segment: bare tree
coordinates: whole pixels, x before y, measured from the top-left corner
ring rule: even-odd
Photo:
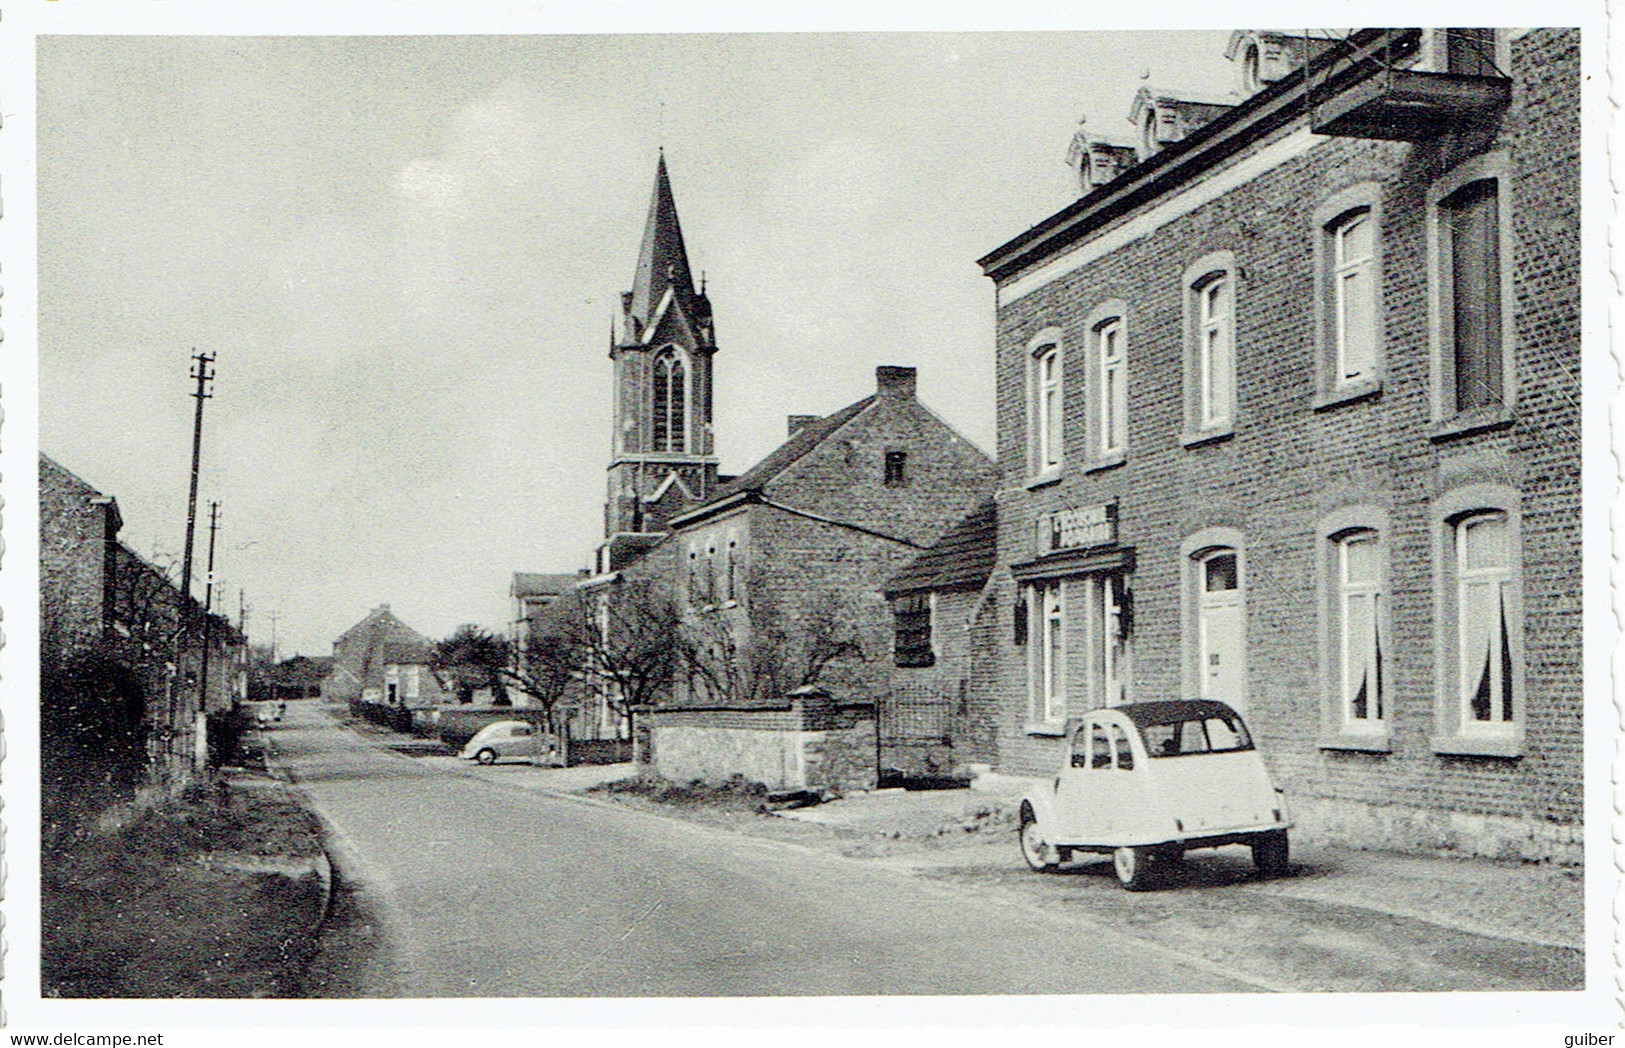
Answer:
[[[622,578],[591,589],[576,591],[561,598],[553,620],[557,625],[556,653],[578,653],[583,678],[598,691],[610,708],[625,719],[630,731],[637,709],[659,705],[669,694],[678,651],[679,625],[675,607],[666,588],[655,579]]]
[[[563,702],[572,686],[579,686],[584,680],[589,653],[563,632],[550,630],[526,639],[514,647],[512,662],[502,670],[502,676],[509,687],[531,698],[543,708],[549,733],[557,733],[559,729],[554,710]]]
[[[823,591],[796,613],[787,612],[778,602],[758,595],[751,600],[748,609],[719,609],[695,613],[684,619],[679,650],[682,670],[691,690],[732,703],[751,705],[778,701],[795,689],[818,684],[833,663],[865,660],[860,633],[850,605],[835,591]]]

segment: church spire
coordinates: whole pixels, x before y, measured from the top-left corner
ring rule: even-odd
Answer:
[[[629,308],[630,315],[642,325],[648,323],[668,287],[672,287],[685,312],[691,313],[695,294],[693,280],[662,150],[659,157],[653,193],[646,222]]]

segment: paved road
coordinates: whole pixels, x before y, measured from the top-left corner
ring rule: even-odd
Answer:
[[[1052,913],[1013,898],[980,898],[922,879],[779,842],[766,841],[614,807],[515,791],[399,756],[340,725],[317,707],[300,703],[273,735],[280,759],[336,831],[346,872],[384,924],[386,943],[347,989],[368,996],[608,996],[1218,992],[1264,989],[1266,984],[1234,977],[1197,957],[1127,938],[1084,916]]]

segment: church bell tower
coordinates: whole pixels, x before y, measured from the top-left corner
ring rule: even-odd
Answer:
[[[712,432],[712,360],[716,350],[711,309],[702,286],[696,290],[662,151],[657,164],[655,182],[631,291],[624,292],[610,347],[614,387],[612,456],[608,471],[605,535],[613,547],[618,537],[663,534],[671,518],[711,497],[718,484]]]

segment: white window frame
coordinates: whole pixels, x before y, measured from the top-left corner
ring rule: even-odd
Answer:
[[[1238,400],[1237,374],[1238,270],[1233,252],[1214,252],[1187,268],[1182,279],[1185,307],[1185,430],[1181,442],[1189,446],[1233,434]]]
[[[1468,159],[1431,185],[1427,193],[1427,233],[1429,298],[1430,375],[1435,436],[1448,436],[1484,427],[1510,423],[1514,413],[1517,387],[1516,314],[1511,169],[1510,153],[1498,151]],[[1502,387],[1500,404],[1457,410],[1455,369],[1453,255],[1446,202],[1459,191],[1478,181],[1496,182],[1497,254],[1499,285],[1499,340]]]
[[[1342,726],[1348,730],[1373,730],[1385,722],[1387,694],[1381,670],[1384,632],[1382,625],[1383,590],[1381,574],[1382,543],[1375,532],[1360,530],[1343,534],[1335,543],[1338,562],[1339,662],[1339,697],[1342,714]],[[1367,684],[1367,713],[1361,717],[1354,708],[1357,687],[1350,671],[1356,662],[1354,647],[1363,640],[1353,636],[1354,607],[1362,603],[1366,605],[1365,618],[1371,625],[1371,651],[1358,660],[1362,666],[1369,662],[1372,678]],[[1350,580],[1350,552],[1357,546],[1370,546],[1375,562],[1374,577],[1367,580]]]
[[[1028,474],[1033,481],[1042,482],[1058,478],[1064,465],[1065,437],[1065,352],[1058,328],[1049,328],[1035,336],[1027,345],[1026,356],[1028,375]],[[1046,375],[1045,360],[1052,362]]]
[[[1453,523],[1456,564],[1455,585],[1457,633],[1455,640],[1458,673],[1457,680],[1458,711],[1463,733],[1503,734],[1511,730],[1517,720],[1515,710],[1509,714],[1504,707],[1514,697],[1513,680],[1506,680],[1504,664],[1512,659],[1502,635],[1509,631],[1508,608],[1513,573],[1509,548],[1504,563],[1477,568],[1468,566],[1468,537],[1471,530],[1494,525],[1499,529],[1498,540],[1505,547],[1511,531],[1505,512],[1492,510],[1472,513]],[[1497,610],[1496,621],[1500,628],[1488,630],[1486,657],[1491,686],[1490,717],[1477,719],[1470,710],[1473,697],[1474,653],[1468,649],[1466,630],[1462,629],[1469,603],[1469,592],[1475,589],[1486,589],[1493,594]]]
[[[1321,726],[1319,748],[1387,752],[1391,749],[1390,727],[1394,713],[1393,664],[1393,631],[1390,610],[1390,517],[1383,508],[1368,505],[1350,505],[1331,512],[1317,524],[1319,566],[1317,571],[1318,637],[1321,690]],[[1350,662],[1347,652],[1349,618],[1345,565],[1347,542],[1369,540],[1376,543],[1376,579],[1353,590],[1373,595],[1374,628],[1383,663],[1377,670],[1382,716],[1351,717],[1351,694],[1346,682]],[[1368,712],[1376,706],[1368,703]]]
[[[1102,458],[1122,455],[1126,449],[1126,377],[1125,326],[1120,316],[1104,322],[1094,329],[1099,355],[1099,453]]]
[[[1056,579],[1028,586],[1027,606],[1032,620],[1029,635],[1029,730],[1052,733],[1064,727],[1068,712],[1067,697],[1067,604],[1065,580]]]
[[[1311,218],[1311,234],[1315,247],[1315,291],[1316,389],[1314,407],[1318,410],[1365,398],[1382,390],[1386,364],[1383,280],[1383,186],[1370,181],[1351,185],[1329,197],[1316,208]],[[1366,367],[1356,375],[1347,373],[1346,315],[1354,308],[1367,311],[1370,342]],[[1342,251],[1343,237],[1357,220],[1370,231],[1370,253],[1350,265]],[[1347,276],[1362,269],[1367,275],[1364,292],[1352,301],[1345,291]]]
[[[1521,497],[1515,489],[1494,482],[1469,484],[1436,498],[1430,516],[1434,533],[1435,709],[1435,733],[1430,741],[1434,752],[1515,758],[1523,755],[1526,704]],[[1487,721],[1477,721],[1471,716],[1468,656],[1463,620],[1467,585],[1495,583],[1506,639],[1505,656],[1511,670],[1511,719],[1495,716]],[[1464,529],[1490,518],[1503,520],[1506,562],[1503,566],[1464,572]],[[1492,668],[1499,672],[1501,660],[1492,648]],[[1499,643],[1499,633],[1491,641],[1492,646]]]

